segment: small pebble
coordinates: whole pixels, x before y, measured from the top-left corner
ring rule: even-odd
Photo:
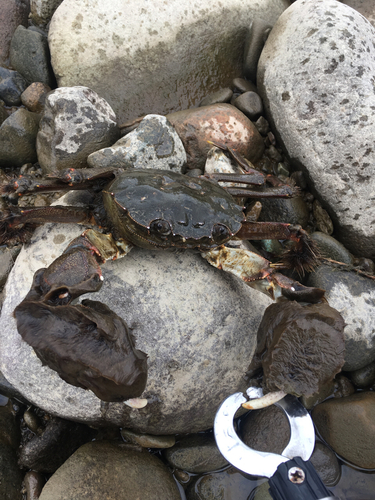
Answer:
[[[243,93],[251,91],[253,92],[257,92],[257,87],[250,81],[246,80],[242,78],[235,78],[233,81],[233,89],[235,93]]]
[[[45,483],[44,477],[39,473],[35,471],[28,471],[24,477],[24,483],[26,490],[26,496],[27,494],[26,500],[38,500],[41,494],[42,490]]]
[[[214,93],[207,96],[201,101],[199,105],[200,107],[218,103],[226,103],[230,102],[233,95],[233,93],[231,89],[227,88],[223,88]]]
[[[313,214],[316,220],[316,225],[318,230],[329,235],[333,234],[333,225],[332,221],[327,212],[321,205],[318,200],[315,199],[313,203]]]
[[[263,112],[263,105],[262,100],[258,94],[254,92],[245,92],[238,97],[234,100],[233,105],[235,106],[253,121],[257,120]]]
[[[372,362],[364,367],[354,371],[350,372],[350,378],[354,385],[360,388],[365,388],[370,386],[375,383],[375,362]]]
[[[38,416],[30,409],[29,409],[24,412],[23,418],[25,423],[30,430],[36,434],[40,434],[42,430],[41,422]]]
[[[262,116],[261,115],[255,123],[255,125],[259,132],[262,136],[266,137],[270,130],[270,127],[268,121]]]
[[[49,86],[41,82],[34,82],[26,88],[26,89],[21,95],[22,104],[27,107],[30,111],[38,113],[43,112],[45,100],[47,93],[52,90]]]
[[[123,438],[132,443],[137,444],[145,448],[169,448],[175,445],[175,435],[159,435],[143,434],[132,431],[128,429],[121,429],[121,434]]]

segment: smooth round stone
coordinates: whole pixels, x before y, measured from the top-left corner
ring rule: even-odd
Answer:
[[[359,467],[371,469],[375,468],[375,394],[372,392],[361,392],[345,398],[327,400],[326,402],[320,404],[313,409],[312,414],[313,421],[322,437],[334,451],[348,461]]]
[[[22,107],[8,117],[2,124],[0,128],[0,167],[20,167],[26,163],[35,163],[37,159],[35,144],[40,118],[36,113],[32,113]]]
[[[161,499],[166,500],[180,500],[181,498],[178,488],[168,469],[157,457],[153,456],[146,451],[135,451],[104,441],[98,441],[86,444],[78,449],[58,470],[49,480],[44,487],[38,500],[68,500],[88,498],[92,500],[102,500],[106,498],[112,498],[118,500],[127,500],[141,498],[145,500]]]
[[[243,78],[235,78],[232,83],[235,92],[239,92],[242,93],[251,91],[253,92],[257,92],[257,89],[255,85],[250,81]]]
[[[272,28],[272,26],[265,20],[261,18],[255,18],[252,22],[246,39],[244,51],[244,61],[243,72],[245,77],[256,83],[258,61],[268,36]]]
[[[245,92],[238,97],[234,100],[233,105],[237,107],[241,111],[253,121],[257,120],[263,112],[263,106],[261,97],[257,93],[253,92]]]
[[[167,115],[167,118],[175,128],[183,143],[187,154],[188,169],[198,168],[203,169],[208,153],[212,146],[208,141],[211,141],[219,145],[224,145],[235,150],[243,156],[253,162],[260,159],[264,151],[264,145],[263,140],[253,123],[238,109],[230,104],[222,103],[192,109],[188,109]]]
[[[30,84],[34,82],[41,82],[51,87],[56,85],[54,75],[50,63],[50,57],[47,38],[39,32],[26,28],[20,25],[16,30],[12,38],[10,49],[10,59],[12,67],[18,71]]]
[[[103,406],[93,393],[68,384],[61,379],[56,372],[42,365],[31,347],[23,341],[16,328],[13,310],[29,290],[34,272],[40,268],[48,266],[83,229],[76,225],[46,225],[36,231],[30,245],[23,248],[8,280],[0,324],[0,368],[10,383],[35,405],[63,418],[94,424],[112,424],[151,434],[169,434],[198,432],[212,427],[218,403],[233,393],[247,388],[244,376],[255,348],[257,331],[264,311],[272,300],[252,289],[240,280],[209,265],[200,255],[193,252],[148,251],[135,248],[125,258],[109,262],[102,266],[104,285],[98,293],[84,296],[105,303],[126,321],[136,339],[136,348],[148,354],[148,382],[142,397],[148,400],[147,407],[136,410],[122,403],[113,403]]]
[[[178,441],[176,445],[162,452],[164,457],[172,467],[197,474],[208,472],[222,468],[229,464],[221,454],[217,446],[213,435],[198,435],[184,437]]]
[[[344,319],[346,325],[344,329],[345,347],[345,363],[343,367],[343,371],[352,371],[364,367],[375,359],[375,281],[352,272],[343,271],[327,265],[322,265],[309,275],[306,285],[326,289],[326,297],[330,306],[338,310]]]
[[[337,237],[354,255],[375,258],[375,206],[373,199],[375,180],[373,169],[375,158],[375,116],[373,112],[375,101],[373,78],[375,67],[375,47],[372,41],[375,36],[375,28],[360,14],[346,5],[334,0],[299,0],[291,5],[279,18],[268,38],[259,60],[257,81],[259,92],[263,99],[267,117],[278,132],[278,138],[299,169],[303,168],[307,173],[315,192],[333,220]]]
[[[352,264],[352,257],[349,251],[339,242],[331,236],[325,233],[317,231],[310,235],[310,237],[317,245],[320,253],[322,257],[329,258],[333,260],[347,264]]]
[[[214,93],[209,95],[202,100],[199,105],[199,106],[203,106],[220,103],[225,103],[230,102],[231,99],[233,95],[233,91],[231,89],[227,88],[223,88]]]
[[[277,222],[281,222],[301,225],[302,227],[306,226],[309,219],[309,212],[306,203],[301,196],[287,199],[277,198],[261,199],[262,206],[262,210],[260,214],[259,221]]]
[[[9,70],[5,68],[0,67],[0,99],[2,99],[7,106],[17,106],[21,105],[21,96],[22,92],[26,89],[27,85],[26,81],[21,74],[16,71]]]
[[[361,388],[365,388],[371,386],[375,381],[375,362],[373,362],[358,370],[352,371],[350,374],[350,379],[357,387]]]
[[[264,0],[257,2],[238,0],[227,0],[225,6],[208,0],[193,0],[189,2],[156,0],[148,4],[146,9],[138,0],[111,0],[109,9],[107,3],[96,0],[65,0],[54,13],[50,24],[49,37],[52,64],[60,86],[87,85],[108,101],[118,115],[119,123],[150,113],[165,114],[195,106],[206,96],[221,88],[230,86],[233,78],[242,75],[242,57],[245,38],[251,22],[256,18],[263,18],[272,25],[288,5],[288,0]]]

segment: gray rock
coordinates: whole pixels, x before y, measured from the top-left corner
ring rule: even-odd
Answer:
[[[280,222],[294,224],[298,224],[305,228],[309,219],[309,212],[306,204],[302,197],[296,197],[288,199],[277,198],[261,199],[262,206],[262,210],[260,214],[259,221]]]
[[[47,96],[37,138],[37,150],[39,162],[45,174],[66,168],[82,168],[87,166],[87,156],[96,150],[112,145],[118,138],[120,133],[116,121],[116,117],[112,109],[107,102],[90,89],[83,87],[75,87],[71,88],[58,88]]]
[[[39,126],[40,116],[23,108],[20,108],[9,116],[2,124],[0,128],[0,167],[19,167],[26,163],[36,163],[37,157],[35,144]]]
[[[176,445],[162,452],[164,457],[172,467],[193,473],[203,473],[208,472],[222,468],[229,464],[221,454],[217,446],[213,435],[201,434],[185,436],[179,440]]]
[[[199,106],[204,106],[219,103],[229,103],[233,95],[233,91],[231,89],[227,88],[223,88],[214,93],[207,96],[200,102]]]
[[[242,93],[250,91],[257,92],[257,89],[254,83],[243,78],[235,78],[232,83],[235,92],[239,92]]]
[[[295,166],[308,172],[313,188],[322,204],[332,218],[340,240],[352,253],[371,258],[375,257],[375,206],[373,202],[375,183],[373,172],[375,127],[373,80],[375,65],[375,48],[372,42],[375,35],[375,30],[368,21],[357,12],[336,0],[298,0],[279,18],[267,41],[259,61],[258,74],[258,89],[263,99],[267,115]]]
[[[252,20],[259,17],[272,25],[281,13],[289,4],[288,0],[264,0],[257,2],[238,0],[228,0],[224,6],[207,0],[194,0],[188,4],[175,0],[167,2],[156,0],[145,9],[138,1],[112,0],[110,11],[105,3],[88,0],[65,0],[54,13],[49,30],[49,40],[52,62],[59,86],[87,85],[108,101],[119,117],[119,123],[150,113],[165,114],[197,105],[204,97],[220,88],[230,86],[233,78],[242,75],[242,53],[247,30]]]
[[[103,301],[126,320],[136,339],[136,347],[148,354],[148,382],[142,397],[148,400],[147,407],[138,410],[121,403],[111,403],[103,407],[93,393],[67,384],[53,371],[41,363],[30,346],[23,342],[17,331],[12,312],[28,291],[35,271],[50,264],[63,251],[69,241],[81,233],[82,229],[75,225],[48,225],[36,230],[31,244],[23,248],[9,277],[0,322],[0,368],[11,384],[37,406],[55,415],[91,424],[107,423],[153,434],[170,434],[200,431],[212,427],[218,403],[234,392],[247,388],[243,377],[255,348],[257,330],[265,308],[272,302],[269,298],[250,288],[240,280],[212,267],[198,255],[190,251],[175,253],[164,251],[148,251],[135,248],[123,259],[107,263],[103,268],[104,283],[99,293],[91,295],[92,299]]]
[[[361,388],[365,388],[371,386],[375,381],[375,362],[372,362],[364,367],[354,371],[350,372],[350,379],[357,387]]]
[[[175,445],[175,435],[154,435],[142,433],[138,433],[130,430],[122,428],[120,432],[122,437],[127,441],[145,448],[169,448]]]
[[[137,499],[148,500],[160,499],[167,500],[180,500],[180,494],[176,484],[168,469],[157,457],[153,456],[146,451],[139,452],[128,449],[124,446],[112,444],[106,441],[86,443],[67,461],[57,471],[45,485],[39,500],[65,500],[89,498],[93,500],[102,500],[106,498],[115,498],[119,500]]]
[[[352,371],[364,367],[375,359],[375,282],[370,279],[360,276],[353,272],[348,272],[336,269],[326,265],[321,265],[308,278],[307,285],[325,289],[328,302],[331,306],[339,311],[346,323],[344,330],[345,344],[345,360],[344,371]]]
[[[331,236],[322,232],[316,231],[310,235],[311,239],[317,244],[321,256],[327,258],[348,264],[352,264],[353,259],[349,251],[339,242]]]
[[[0,289],[2,289],[6,281],[10,271],[12,268],[16,257],[21,249],[20,245],[19,247],[8,248],[5,246],[0,246]]]
[[[18,25],[28,26],[28,15],[30,11],[30,0],[21,0],[17,1],[11,0],[3,0],[1,4],[0,19],[0,66],[9,66],[9,54],[11,39],[15,30]]]
[[[255,18],[251,23],[249,31],[246,38],[244,50],[244,60],[243,73],[245,77],[254,82],[256,82],[257,70],[258,62],[265,43],[272,27],[268,22],[261,18]]]
[[[52,87],[55,83],[54,75],[50,63],[50,56],[47,38],[40,33],[30,29],[26,29],[23,25],[19,25],[12,38],[10,49],[10,59],[12,67],[18,71],[30,84],[34,82],[42,82]]]
[[[88,166],[93,167],[116,167],[125,169],[130,168],[146,168],[163,169],[181,172],[186,162],[186,154],[182,143],[176,131],[165,117],[158,115],[147,115],[141,122],[137,128],[116,142],[113,146],[99,150],[89,155],[87,159]]]
[[[27,83],[20,73],[0,67],[0,97],[6,105],[11,106],[17,106],[21,105],[21,96],[22,92],[26,89]]]
[[[239,109],[247,116],[253,121],[257,120],[263,112],[263,107],[262,100],[258,94],[254,92],[245,92],[238,97],[234,100],[233,105]]]

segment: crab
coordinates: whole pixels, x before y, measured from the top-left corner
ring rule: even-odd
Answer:
[[[278,268],[260,255],[243,249],[224,246],[234,239],[275,239],[295,241],[297,249],[292,252],[292,259],[287,255],[282,265],[286,267],[296,266],[299,271],[312,269],[317,260],[315,249],[307,234],[301,227],[283,223],[251,222],[245,218],[242,207],[237,204],[233,196],[243,196],[249,198],[274,197],[290,197],[296,194],[294,189],[256,171],[239,174],[212,174],[208,177],[192,177],[165,170],[105,169],[70,169],[50,174],[47,179],[37,180],[23,176],[3,186],[0,192],[11,201],[26,193],[92,188],[102,197],[95,207],[35,207],[31,209],[9,208],[0,222],[0,243],[26,238],[30,227],[46,222],[74,222],[82,224],[94,224],[111,231],[107,234],[96,229],[88,229],[70,243],[63,253],[48,268],[38,270],[35,274],[31,290],[14,312],[19,333],[34,349],[39,358],[70,384],[90,389],[103,401],[121,401],[140,397],[145,387],[147,378],[146,355],[135,349],[133,339],[120,319],[109,309],[94,301],[84,301],[79,305],[71,305],[73,300],[85,293],[98,291],[102,284],[100,264],[108,260],[125,256],[135,245],[146,249],[197,249],[210,264],[233,274],[275,299],[282,296],[298,301],[317,302],[324,296],[324,290],[307,287],[277,272]],[[109,365],[118,364],[117,370],[95,365],[95,352],[103,342],[116,355],[108,361]],[[76,350],[77,339],[92,338],[95,345],[91,354],[86,346]],[[247,184],[245,188],[221,187],[218,181],[232,181]],[[73,344],[74,356],[68,359],[66,354]],[[232,150],[228,151],[238,162],[242,161]],[[40,335],[41,331],[48,331],[48,335]]]

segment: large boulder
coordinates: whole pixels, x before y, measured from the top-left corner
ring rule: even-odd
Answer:
[[[293,163],[307,172],[315,193],[332,218],[340,241],[354,254],[375,258],[375,206],[374,202],[375,182],[374,170],[375,152],[375,116],[373,111],[375,104],[374,82],[375,62],[374,27],[356,11],[335,0],[298,0],[280,16],[267,41],[259,61],[258,72],[258,88],[263,98],[267,114]]]
[[[102,266],[104,282],[100,292],[83,296],[104,302],[127,322],[136,340],[136,348],[148,354],[148,381],[142,397],[148,400],[147,406],[141,409],[133,409],[123,403],[103,403],[91,392],[66,384],[55,371],[43,365],[31,347],[23,341],[17,330],[13,313],[15,307],[25,296],[31,285],[33,275],[37,269],[48,266],[82,230],[78,225],[54,225],[48,224],[36,231],[30,244],[23,248],[8,279],[0,324],[0,369],[11,384],[35,405],[61,417],[91,424],[112,424],[154,434],[168,434],[196,432],[212,427],[215,414],[220,402],[234,392],[246,389],[245,374],[255,348],[257,331],[264,311],[271,301],[268,297],[250,288],[240,280],[211,266],[198,254],[191,252],[148,251],[135,248],[123,259],[109,262]]]
[[[65,0],[58,8],[52,18],[49,33],[49,40],[52,64],[59,86],[87,85],[108,101],[118,115],[120,122],[149,113],[165,114],[197,105],[205,96],[221,88],[230,85],[234,77],[241,76],[242,70],[243,49],[247,32],[253,19],[259,17],[272,24],[289,4],[288,0],[264,0],[257,2],[250,0],[228,0],[225,5],[207,0],[195,0],[188,3],[176,0],[148,2],[147,8],[137,0],[113,0],[109,3],[96,0]]]

